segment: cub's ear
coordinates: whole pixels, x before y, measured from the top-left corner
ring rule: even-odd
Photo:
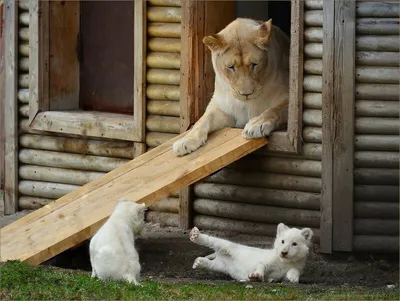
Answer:
[[[226,47],[226,43],[222,38],[222,37],[217,34],[215,35],[210,36],[206,36],[203,38],[203,42],[211,51],[215,51],[222,50]]]
[[[257,29],[257,33],[256,37],[254,41],[254,44],[258,47],[265,50],[268,48],[268,44],[269,44],[273,28],[272,21],[272,19],[269,19],[269,20],[261,24]]]
[[[301,231],[301,235],[307,240],[311,240],[311,239],[313,236],[313,231],[309,228],[303,228]]]
[[[120,199],[119,198],[118,203],[123,203],[128,201],[125,199]]]
[[[277,237],[280,237],[283,232],[290,229],[289,227],[282,223],[280,223],[279,225],[278,223],[277,230]]]

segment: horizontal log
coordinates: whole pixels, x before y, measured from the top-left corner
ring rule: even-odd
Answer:
[[[149,222],[159,224],[162,226],[167,226],[178,227],[179,225],[179,214],[166,212],[148,211],[146,214],[146,221]]]
[[[19,65],[19,70],[23,72],[29,72],[29,58],[23,57],[21,58],[20,58],[18,63]]]
[[[170,38],[180,38],[181,36],[181,24],[179,23],[148,23],[147,28],[148,35],[151,37]]]
[[[180,99],[180,88],[179,86],[167,85],[147,85],[146,94],[147,98],[155,100],[164,100],[179,101]]]
[[[390,219],[386,218],[378,219],[365,219],[355,218],[354,223],[354,234],[367,235],[388,235],[399,236],[399,219]]]
[[[29,28],[27,27],[20,27],[19,32],[19,39],[21,39],[23,41],[29,41]]]
[[[133,159],[133,142],[117,141],[109,141],[93,140],[69,138],[38,135],[32,135],[26,134],[20,136],[19,140],[20,146],[25,148],[45,150],[60,152],[82,154],[108,157]]]
[[[303,140],[308,143],[322,143],[322,128],[320,127],[304,127],[303,130]]]
[[[148,53],[146,60],[148,68],[172,69],[176,69],[179,70],[180,68],[180,54],[174,53],[152,52]]]
[[[397,67],[400,65],[400,61],[399,54],[396,52],[386,52],[364,51],[357,51],[356,54],[356,65],[361,66],[379,66],[381,67],[386,66]]]
[[[19,182],[19,193],[22,195],[29,196],[46,198],[53,199],[57,199],[81,187],[80,186],[67,184],[51,183],[47,182],[31,181],[23,180]]]
[[[369,168],[354,168],[354,176],[355,184],[368,185],[389,185],[387,186],[395,185],[399,185],[399,169]]]
[[[178,70],[153,69],[148,69],[147,72],[147,82],[151,84],[159,84],[176,85],[180,85],[180,71]]]
[[[152,203],[149,207],[149,209],[153,211],[164,212],[175,213],[179,213],[179,198],[169,197],[163,199],[158,202]]]
[[[24,210],[35,210],[47,205],[54,201],[55,201],[55,199],[41,198],[37,197],[25,196],[21,196],[18,201],[19,207],[19,209]]]
[[[43,131],[37,130],[32,129],[29,125],[29,119],[27,118],[19,118],[19,133],[20,135],[24,134],[28,134],[43,135],[44,133]],[[46,135],[57,137],[70,138],[76,138],[81,139],[82,137],[83,136],[64,133],[60,133],[54,132],[55,133],[50,132],[46,132]]]
[[[400,84],[400,67],[384,67],[366,66],[363,67],[356,67],[356,82],[363,83],[372,83],[376,84],[380,83],[385,84]]]
[[[307,109],[303,111],[303,124],[307,126],[312,126],[321,127],[322,125],[322,111],[320,110]]]
[[[399,133],[400,120],[397,118],[387,118],[365,117],[357,117],[355,124],[355,130],[357,134],[371,134],[394,135],[398,135]]]
[[[18,8],[21,10],[25,11],[29,11],[29,0],[19,0],[18,3]]]
[[[390,17],[399,17],[399,4],[394,1],[393,2],[385,1],[368,2],[358,1],[356,7],[356,13],[357,17],[377,17],[381,18]]]
[[[305,75],[304,78],[303,87],[306,92],[317,92],[322,93],[322,76],[310,75]]]
[[[304,46],[304,53],[306,57],[313,58],[322,59],[323,48],[323,44],[321,43],[306,43]]]
[[[25,164],[65,168],[91,171],[108,172],[130,161],[125,159],[96,156],[76,154],[49,151],[28,149],[21,149],[19,153],[19,161]]]
[[[304,29],[304,38],[306,42],[317,42],[322,43],[323,39],[323,31],[322,27],[309,27]]]
[[[305,74],[316,75],[322,75],[322,59],[308,59],[304,61],[304,68]]]
[[[146,127],[147,131],[155,132],[170,133],[174,133],[179,134],[180,132],[180,118],[176,117],[167,116],[153,115],[149,115],[146,119]]]
[[[399,151],[400,140],[400,136],[396,135],[355,135],[355,150],[386,151]]]
[[[353,251],[358,252],[363,252],[384,253],[399,253],[399,236],[375,235],[355,235],[353,241]]]
[[[322,149],[322,144],[320,143],[303,143],[301,150],[302,151],[298,154],[273,153],[267,152],[265,148],[259,150],[254,152],[254,155],[273,157],[275,158],[276,157],[293,159],[312,160],[321,161]]]
[[[19,55],[22,56],[29,57],[30,47],[29,49],[29,44],[27,43],[20,43],[19,46]]]
[[[357,18],[356,25],[356,34],[375,35],[398,35],[400,32],[399,26],[399,22],[398,18]]]
[[[24,104],[26,105],[20,105],[18,109],[19,115],[20,116],[25,117],[29,117],[29,115],[30,109],[29,104]]]
[[[323,0],[306,0],[305,3],[305,8],[309,10],[322,10],[323,8]]]
[[[153,132],[148,132],[146,135],[146,142],[147,146],[153,148],[158,146],[177,136],[176,134],[165,133]]]
[[[398,35],[374,36],[369,35],[367,36],[356,36],[356,50],[361,51],[381,51],[398,52],[399,50],[400,39]]]
[[[21,89],[19,90],[18,91],[18,101],[22,103],[29,103],[30,97],[29,89]]]
[[[311,26],[322,27],[323,23],[323,11],[321,10],[311,10],[309,11],[305,11],[304,16],[304,24],[307,26]]]
[[[399,101],[400,89],[398,84],[368,84],[356,83],[356,98],[362,100],[386,100]]]
[[[194,194],[196,198],[201,198],[236,202],[271,206],[292,208],[316,210],[320,210],[320,194],[314,193],[281,190],[250,187],[246,187],[233,185],[206,183],[198,183],[194,185]]]
[[[29,83],[30,79],[29,77],[29,73],[23,73],[25,74],[20,74],[18,80],[18,84],[20,88],[29,89]]]
[[[274,237],[276,236],[277,225],[275,224],[259,223],[255,222],[243,221],[231,219],[202,215],[195,215],[193,222],[194,226],[195,226],[202,230],[207,230],[222,231],[256,235]],[[315,243],[319,243],[320,235],[319,229],[312,228],[314,235],[312,241]]]
[[[148,4],[152,6],[169,6],[180,7],[181,5],[181,0],[148,0]]]
[[[355,167],[372,168],[399,168],[399,152],[375,151],[356,151],[354,159],[355,159],[354,164]]]
[[[358,117],[399,117],[399,101],[383,101],[361,100],[356,101],[356,106],[355,115]]]
[[[357,218],[371,218],[392,219],[399,219],[399,202],[360,202],[356,201],[354,204],[354,216]]]
[[[75,170],[63,168],[48,167],[44,166],[30,165],[23,165],[19,167],[19,175],[21,179],[28,180],[38,181],[59,183],[63,184],[82,185],[86,184],[92,181],[97,179],[106,174],[107,173],[79,170]]]
[[[19,13],[19,24],[27,26],[29,26],[30,21],[30,17],[29,12],[21,12],[23,13]]]
[[[295,159],[276,157],[245,156],[246,157],[229,165],[229,167],[239,171],[250,172],[259,172],[284,174],[304,176],[315,177],[321,177],[321,162],[317,161],[300,159]]]
[[[147,102],[147,113],[150,114],[157,115],[172,116],[179,117],[180,115],[180,103],[175,101],[164,101],[150,100],[148,101]]]
[[[303,104],[305,109],[314,109],[321,110],[322,108],[322,94],[320,93],[304,93],[303,98]]]
[[[148,50],[153,52],[163,52],[176,53],[180,53],[181,51],[181,40],[177,38],[150,38],[148,41]]]
[[[315,210],[307,210],[258,205],[224,201],[211,200],[207,199],[195,199],[193,203],[193,211],[198,214],[205,215],[255,222],[271,223],[276,224],[283,222],[284,223],[289,223],[295,226],[314,227],[319,227],[320,221],[320,212]]]
[[[370,202],[390,202],[399,203],[399,187],[397,182],[394,186],[382,185],[354,185],[354,197],[355,201]]]
[[[320,193],[321,189],[321,178],[298,176],[268,173],[246,172],[246,173],[233,170],[233,169],[226,168],[206,178],[204,181],[210,183],[227,184],[242,186],[288,190],[294,190],[299,191]]]
[[[147,21],[150,22],[157,22],[176,23],[180,23],[181,21],[181,8],[179,7],[163,7],[149,6],[147,10]]]

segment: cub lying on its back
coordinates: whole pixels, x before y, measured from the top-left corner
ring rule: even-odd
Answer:
[[[212,62],[215,73],[215,90],[211,100],[204,114],[196,123],[187,135],[173,144],[173,151],[179,155],[183,155],[193,152],[205,143],[209,133],[225,127],[235,127],[244,128],[243,136],[248,139],[267,136],[273,131],[286,125],[289,94],[289,39],[279,28],[273,25],[271,20],[264,23],[249,19],[238,18],[216,35],[204,37],[203,41],[212,52]]]
[[[270,282],[286,279],[293,283],[298,283],[300,276],[304,269],[309,252],[309,248],[313,234],[312,230],[308,228],[299,229],[295,228],[289,228],[281,222],[277,228],[277,235],[275,240],[273,249],[263,249],[246,246],[210,236],[200,233],[197,227],[193,228],[190,234],[190,240],[194,243],[212,248],[215,252],[205,257],[199,257],[194,261],[193,268],[202,268],[224,273],[239,281],[247,281],[255,279],[263,280],[266,279]]]

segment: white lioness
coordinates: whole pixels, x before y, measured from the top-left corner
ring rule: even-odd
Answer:
[[[199,257],[195,259],[193,266],[194,269],[200,268],[207,269],[227,274],[237,281],[262,280],[266,279],[270,282],[286,279],[293,283],[298,283],[299,278],[303,271],[305,266],[313,233],[310,228],[297,229],[288,227],[281,222],[277,228],[277,235],[275,240],[273,249],[263,249],[242,245],[225,240],[200,233],[198,228],[194,227],[190,234],[190,240],[194,243],[212,248],[215,252],[205,257]]]
[[[134,235],[140,234],[144,226],[144,216],[146,208],[144,204],[139,204],[121,199],[123,200],[119,200],[113,212],[107,221],[92,238],[90,244],[90,259],[92,267],[92,277],[97,277],[103,280],[111,279],[114,280],[122,280],[139,285],[140,283],[140,273],[141,267],[139,261],[139,256],[135,248],[134,241]]]
[[[213,36],[207,36],[202,40],[212,52],[212,62],[215,73],[215,90],[211,100],[204,114],[195,124],[187,135],[173,144],[173,151],[180,156],[193,152],[206,142],[209,133],[225,127],[233,127],[244,128],[243,135],[246,139],[257,138],[270,135],[272,131],[284,127],[287,122],[287,116],[289,93],[289,39],[279,28],[273,25],[271,20],[264,23],[249,19],[238,18],[217,34]]]

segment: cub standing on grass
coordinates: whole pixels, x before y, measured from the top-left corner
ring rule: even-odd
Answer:
[[[97,277],[103,280],[111,279],[114,280],[124,280],[139,286],[141,267],[139,261],[139,256],[134,245],[134,236],[140,234],[144,226],[144,216],[146,208],[144,204],[139,204],[125,200],[119,200],[113,212],[107,221],[92,238],[90,244],[90,259],[92,267],[92,277]]]
[[[269,136],[271,132],[286,126],[288,115],[289,85],[289,51],[290,45],[288,37],[277,27],[272,24],[272,20],[265,22],[238,18],[217,34],[213,36],[207,36],[202,40],[212,52],[212,62],[215,73],[215,90],[211,100],[204,114],[195,124],[187,135],[173,144],[173,151],[180,156],[193,152],[206,143],[209,133],[225,127],[233,127],[244,128],[243,137],[247,139],[258,138],[265,136]]]
[[[194,269],[200,268],[207,269],[227,274],[238,281],[261,280],[265,279],[269,282],[278,281],[286,279],[293,283],[298,283],[305,266],[313,233],[310,228],[297,229],[288,227],[281,222],[277,228],[277,235],[275,240],[273,249],[263,249],[246,246],[210,236],[200,233],[198,228],[194,227],[190,233],[190,240],[194,243],[212,248],[215,252],[205,257],[199,257],[195,259],[193,266]]]

